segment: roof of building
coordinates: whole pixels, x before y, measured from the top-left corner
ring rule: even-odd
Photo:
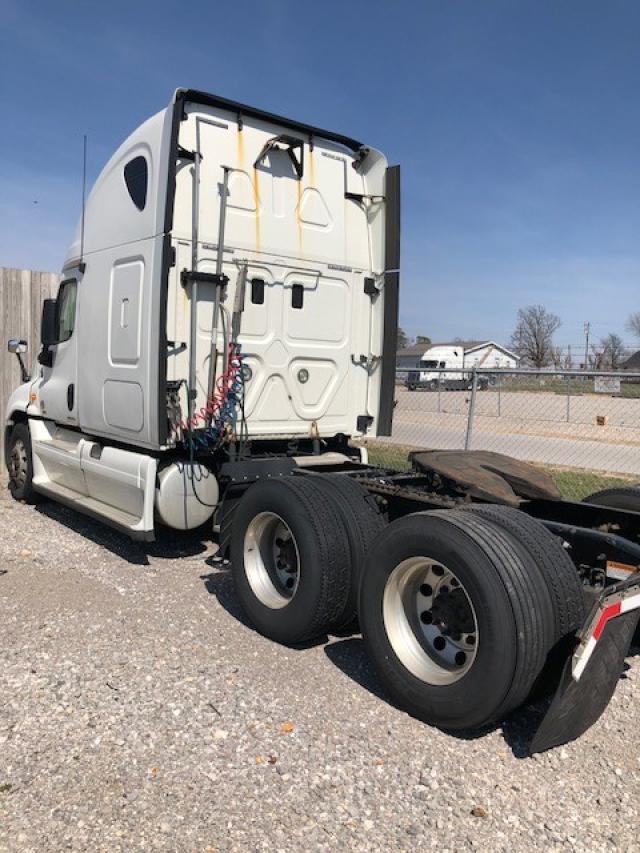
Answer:
[[[640,350],[634,353],[627,359],[621,365],[622,369],[640,371]]]
[[[405,357],[422,356],[426,351],[432,344],[419,343],[397,350],[397,357]]]

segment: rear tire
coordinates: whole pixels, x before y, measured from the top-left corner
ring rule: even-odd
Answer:
[[[465,510],[492,521],[514,539],[533,561],[533,572],[540,575],[540,582],[546,585],[551,598],[554,621],[552,642],[543,671],[532,689],[532,699],[552,692],[558,684],[566,658],[571,649],[575,633],[583,624],[587,610],[585,596],[575,566],[557,538],[553,535],[537,520],[514,508],[502,506],[476,505]]]
[[[362,569],[366,555],[374,538],[386,525],[386,521],[375,499],[360,483],[348,476],[327,474],[311,475],[314,482],[326,491],[327,496],[336,503],[343,520],[350,551],[350,588],[343,612],[332,627],[337,631],[343,631],[348,628],[356,628],[358,594]]]
[[[499,720],[524,701],[542,669],[553,638],[553,615],[549,593],[532,573],[512,538],[491,521],[458,509],[409,515],[390,524],[375,540],[362,577],[359,614],[363,637],[382,682],[396,703],[418,718],[447,730],[476,729]],[[426,579],[435,576],[451,578],[446,592],[420,578],[424,567]],[[437,645],[438,633],[444,637],[444,647]],[[455,588],[456,602],[448,604]]]
[[[617,487],[601,490],[590,495],[584,498],[581,502],[594,504],[598,506],[608,507],[616,509],[640,512],[640,486],[630,486],[626,487]]]
[[[552,599],[555,618],[555,642],[573,633],[582,625],[586,615],[585,597],[575,566],[557,538],[550,533],[544,525],[537,520],[514,508],[502,506],[476,505],[467,510],[491,520],[516,539],[520,544],[533,558],[547,586]]]
[[[29,427],[27,423],[17,423],[13,427],[9,441],[6,465],[9,475],[9,489],[12,495],[16,500],[34,504],[39,498],[32,485],[33,471],[32,451]]]
[[[238,597],[244,611],[260,633],[280,643],[294,645],[313,639],[329,631],[343,615],[350,590],[351,558],[348,539],[338,505],[324,485],[316,484],[312,477],[288,477],[283,479],[259,481],[250,487],[239,502],[233,518],[231,549],[232,575]]]

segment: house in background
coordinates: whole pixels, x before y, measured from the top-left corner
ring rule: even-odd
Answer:
[[[464,367],[493,368],[513,369],[517,368],[520,360],[517,355],[503,346],[493,341],[486,341],[482,342],[466,342],[464,345]]]

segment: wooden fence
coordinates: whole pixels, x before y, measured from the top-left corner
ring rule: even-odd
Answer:
[[[13,337],[25,339],[28,343],[28,352],[23,357],[29,371],[39,350],[41,310],[43,300],[56,295],[59,279],[58,274],[0,267],[0,402],[3,424],[6,403],[10,394],[21,381],[17,357],[7,351],[7,340]],[[0,461],[3,454],[3,441],[0,441]]]

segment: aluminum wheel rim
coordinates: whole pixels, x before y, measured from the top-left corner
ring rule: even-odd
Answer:
[[[9,473],[10,479],[16,486],[21,487],[26,483],[28,468],[28,459],[26,447],[22,440],[18,439],[13,445],[11,449],[9,461]]]
[[[291,530],[280,516],[271,512],[261,512],[252,519],[247,528],[244,543],[244,569],[249,584],[253,592],[262,604],[272,609],[279,609],[289,604],[297,592],[300,576],[300,562],[298,546]]]
[[[439,561],[426,557],[412,557],[398,564],[391,573],[386,584],[383,599],[383,620],[388,639],[399,660],[414,676],[431,685],[444,686],[452,684],[461,679],[472,667],[478,648],[478,630],[476,613],[468,593],[454,573]]]

